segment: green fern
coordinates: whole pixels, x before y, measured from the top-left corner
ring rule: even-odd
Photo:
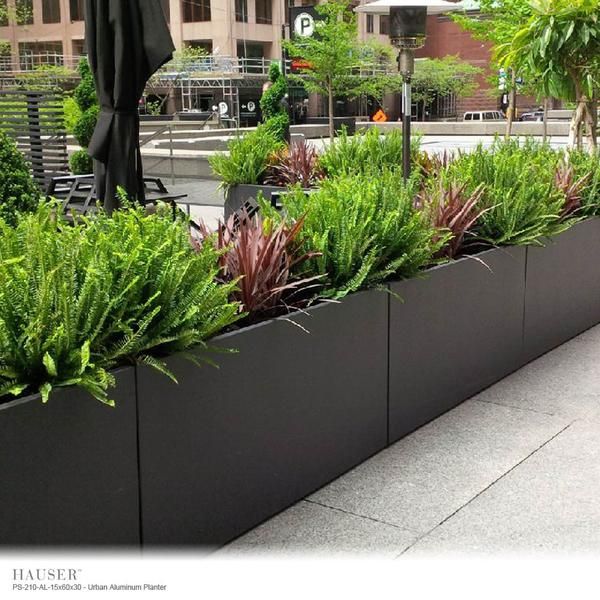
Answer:
[[[305,219],[301,234],[304,251],[318,254],[303,264],[303,276],[324,275],[326,283],[323,297],[340,298],[353,291],[375,286],[392,277],[402,278],[414,276],[419,270],[433,262],[433,256],[446,241],[447,236],[436,231],[413,205],[418,185],[417,175],[405,185],[398,171],[385,171],[377,177],[366,175],[351,175],[324,181],[321,188],[307,196],[298,188],[283,198],[284,212],[295,221],[305,214]],[[275,218],[282,218],[263,201],[261,208]]]
[[[146,215],[142,209],[129,209],[116,212],[111,219],[101,214],[70,227],[56,220],[52,205],[43,205],[36,214],[23,217],[14,228],[0,220],[0,397],[38,392],[46,402],[55,388],[70,385],[80,386],[102,402],[112,404],[107,390],[115,382],[109,370],[118,365],[141,361],[167,373],[160,358],[202,343],[238,318],[238,305],[228,301],[233,286],[216,285],[219,255],[209,244],[196,253],[191,247],[188,230],[183,222],[175,222],[161,211],[155,215]]]

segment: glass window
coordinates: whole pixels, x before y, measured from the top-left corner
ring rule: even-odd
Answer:
[[[84,0],[70,0],[70,21],[84,21]]]
[[[61,19],[60,0],[42,0],[42,20],[44,24],[56,23],[60,23]]]
[[[469,121],[472,120],[472,114],[470,113],[466,113],[464,119],[465,121]]]
[[[16,12],[16,21],[17,25],[28,25],[33,24],[33,0],[16,0],[15,4]]]
[[[366,14],[366,29],[367,33],[373,33],[374,31],[374,15],[370,14]]]
[[[473,120],[481,120],[481,114],[477,113],[474,113],[473,116]]]
[[[7,26],[8,26],[8,9],[7,0],[0,0],[0,27]]]
[[[389,15],[380,15],[379,22],[379,33],[383,35],[389,35]]]
[[[192,22],[211,21],[211,9],[210,0],[182,0],[183,16],[183,22]]]
[[[23,42],[19,43],[19,52],[21,67],[26,70],[31,69],[37,66],[48,65],[52,65],[59,66],[63,64],[63,45],[61,41],[50,41],[46,42]]]
[[[241,22],[248,22],[248,15],[247,0],[235,0],[235,15],[236,21]]]
[[[256,22],[259,24],[272,24],[272,0],[256,0]]]

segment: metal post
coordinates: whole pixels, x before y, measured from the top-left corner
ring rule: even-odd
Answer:
[[[172,126],[169,124],[169,145],[170,159],[171,181],[171,185],[175,185],[175,180],[174,159],[173,136]]]
[[[402,96],[403,108],[403,123],[402,127],[403,143],[403,172],[404,180],[406,181],[410,178],[411,170],[411,114],[412,110],[411,91],[411,79],[409,75],[404,75],[403,80],[403,92]]]

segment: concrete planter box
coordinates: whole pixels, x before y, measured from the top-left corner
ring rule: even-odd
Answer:
[[[391,290],[403,300],[392,297],[390,301],[389,396],[389,442],[394,442],[447,411],[521,366],[526,252],[526,248],[501,248],[483,252],[475,258],[466,258],[431,269],[423,277],[391,284]]]
[[[525,362],[530,361],[600,322],[600,219],[594,218],[582,222],[556,237],[546,241],[544,247],[529,247],[527,253],[527,277],[525,311],[524,346]]]
[[[136,429],[135,374],[133,367],[116,371],[117,387],[110,392],[117,405],[114,409],[105,406],[77,388],[67,388],[57,391],[45,406],[37,395],[0,405],[0,438],[4,447],[0,457],[0,544],[5,546],[34,545],[68,546],[139,545],[139,497]]]
[[[222,545],[281,511],[384,448],[387,441],[387,325],[388,295],[378,291],[368,291],[351,296],[339,304],[324,304],[286,318],[280,318],[222,336],[214,341],[224,347],[237,349],[240,353],[218,355],[219,370],[209,366],[199,368],[177,355],[166,361],[180,380],[178,386],[146,367],[138,370],[141,489],[144,545]],[[287,321],[292,320],[311,332],[306,332]]]

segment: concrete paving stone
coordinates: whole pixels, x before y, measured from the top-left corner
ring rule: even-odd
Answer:
[[[482,401],[564,416],[574,419],[579,418],[589,418],[600,419],[600,368],[598,368],[598,354],[597,350],[600,345],[600,326],[592,329],[536,360],[510,376],[479,394],[475,398]]]
[[[218,180],[206,179],[187,179],[177,178],[173,185],[168,177],[163,177],[162,179],[169,192],[175,194],[188,194],[186,200],[192,204],[224,206],[224,196],[223,192],[219,187],[220,182]]]
[[[355,557],[364,556],[383,558],[394,558],[416,540],[416,535],[400,528],[356,516],[308,502],[302,501],[294,506],[238,539],[217,553],[218,557],[245,554],[313,554],[325,556]]]
[[[322,504],[389,523],[422,534],[433,528],[533,452],[570,422],[563,418],[470,400],[414,433],[314,494],[309,499]]]
[[[429,556],[503,555],[542,556],[551,555],[572,556],[600,553],[600,440],[597,423],[577,421],[554,439],[440,526],[413,546],[404,556],[410,557]]]

